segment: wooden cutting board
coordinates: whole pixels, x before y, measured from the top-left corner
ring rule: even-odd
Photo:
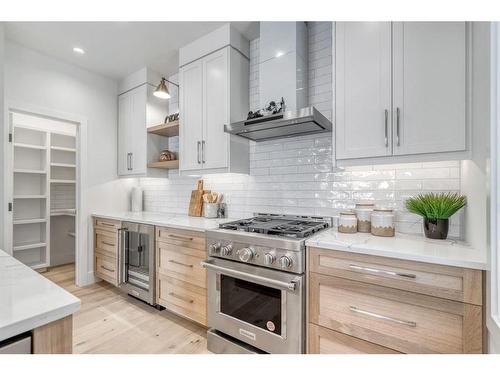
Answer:
[[[197,185],[197,189],[192,191],[191,196],[189,207],[188,215],[190,216],[194,216],[198,217],[202,216],[203,212],[203,194],[210,192],[211,191],[203,190],[203,180],[198,180]]]

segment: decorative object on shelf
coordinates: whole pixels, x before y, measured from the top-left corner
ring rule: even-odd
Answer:
[[[143,210],[143,189],[140,187],[134,187],[132,188],[131,199],[131,211],[134,212],[139,212]]]
[[[371,234],[376,236],[387,237],[393,237],[395,234],[395,215],[393,209],[389,208],[375,208],[371,214]]]
[[[273,115],[284,112],[286,107],[285,102],[283,96],[280,103],[278,104],[274,101],[270,101],[268,105],[266,107],[256,111],[255,112],[251,111],[248,113],[247,120],[254,119],[270,115]]]
[[[172,114],[166,116],[165,119],[164,123],[168,123],[176,121],[179,119],[179,112]]]
[[[340,213],[338,225],[338,231],[342,233],[356,233],[357,231],[357,222],[356,213],[352,211],[346,211]]]
[[[371,233],[371,214],[376,205],[372,202],[364,202],[357,202],[355,207],[355,211],[357,218],[357,231],[364,233]]]
[[[155,96],[161,99],[169,99],[171,96],[167,87],[166,82],[167,82],[176,86],[178,87],[180,86],[175,83],[170,81],[163,77],[162,76],[161,80],[153,94]]]
[[[448,234],[449,224],[449,218],[459,210],[464,207],[467,203],[466,197],[457,193],[434,193],[420,194],[416,197],[410,198],[406,201],[406,208],[411,212],[424,217],[424,233],[427,238],[436,239],[446,239]]]
[[[162,150],[159,157],[159,161],[167,161],[176,160],[176,156],[174,152],[167,150]]]

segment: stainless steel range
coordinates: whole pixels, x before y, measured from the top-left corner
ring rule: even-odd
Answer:
[[[304,353],[305,346],[305,239],[331,226],[333,219],[325,217],[295,216],[267,214],[257,214],[253,218],[221,224],[219,230],[207,231],[208,260],[202,263],[208,270],[208,347],[210,351],[218,353]]]

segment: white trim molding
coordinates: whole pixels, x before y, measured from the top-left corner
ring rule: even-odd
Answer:
[[[491,153],[490,184],[490,240],[489,263],[489,271],[487,274],[487,312],[486,322],[491,341],[496,343],[500,343],[500,280],[499,276],[500,264],[500,233],[499,229],[500,221],[500,162],[499,160],[500,152],[500,68],[499,64],[500,60],[500,23],[492,21],[491,26],[491,137]]]

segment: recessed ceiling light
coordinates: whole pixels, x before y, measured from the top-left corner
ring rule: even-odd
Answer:
[[[73,53],[74,52],[78,54],[85,54],[85,50],[81,49],[83,48],[78,47],[74,47],[73,49]]]

